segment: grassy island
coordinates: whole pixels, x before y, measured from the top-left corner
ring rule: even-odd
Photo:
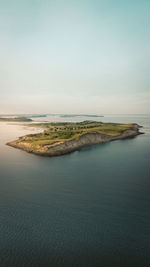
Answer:
[[[84,122],[70,123],[66,122],[52,123],[44,123],[30,124],[30,126],[39,127],[44,129],[43,133],[31,134],[21,137],[16,141],[7,144],[36,154],[48,156],[53,156],[57,155],[66,154],[82,148],[83,147],[101,143],[109,142],[114,140],[123,139],[136,136],[139,132],[139,126],[136,124],[125,124],[109,123],[105,123],[93,121],[82,121]]]

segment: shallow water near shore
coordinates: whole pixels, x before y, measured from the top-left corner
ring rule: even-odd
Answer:
[[[144,126],[141,130],[146,133],[133,139],[114,142],[89,148],[64,156],[53,158],[39,157],[5,145],[5,143],[14,140],[18,137],[37,130],[33,130],[15,123],[0,123],[0,266],[34,267],[77,266],[87,267],[112,266],[119,267],[150,266],[150,169],[150,116],[139,115],[133,116],[108,116],[96,119],[105,122],[119,122],[123,123],[134,122]]]

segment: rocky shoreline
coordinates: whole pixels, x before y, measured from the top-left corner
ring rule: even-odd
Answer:
[[[35,149],[31,148],[31,147],[29,143],[22,142],[26,138],[24,137],[20,137],[19,140],[22,140],[18,144],[18,140],[7,143],[9,146],[23,150],[29,153],[32,153],[37,155],[51,157],[64,155],[72,152],[79,151],[85,147],[89,147],[95,145],[107,143],[113,141],[126,139],[135,137],[140,134],[144,134],[138,130],[142,127],[137,124],[134,124],[134,126],[132,129],[126,130],[121,134],[117,136],[111,136],[106,134],[98,133],[86,133],[81,136],[77,139],[61,142],[57,142],[50,146],[46,146],[42,148]]]

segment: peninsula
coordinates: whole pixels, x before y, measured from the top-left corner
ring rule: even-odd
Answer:
[[[57,123],[42,123],[32,124],[28,125],[31,126],[43,128],[43,133],[31,134],[19,138],[18,140],[7,143],[7,145],[17,148],[21,149],[27,152],[32,153],[43,156],[58,156],[70,153],[74,151],[78,151],[85,147],[108,142],[118,140],[134,137],[142,133],[139,130],[140,126],[137,124],[127,124],[109,123],[105,123],[93,121],[82,121],[84,122],[72,123],[63,122]]]
[[[0,121],[9,122],[31,122],[32,120],[32,119],[24,117],[0,117]]]

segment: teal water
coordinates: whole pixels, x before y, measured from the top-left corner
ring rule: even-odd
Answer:
[[[29,132],[20,125],[0,123],[0,266],[27,267],[65,266],[70,267],[79,266],[84,267],[104,266],[125,267],[150,266],[150,116],[137,115],[137,116],[106,116],[100,121],[125,122],[137,122],[145,127],[141,130],[146,133],[133,139],[114,142],[90,148],[61,157],[51,158],[40,157],[6,146],[5,143]]]

